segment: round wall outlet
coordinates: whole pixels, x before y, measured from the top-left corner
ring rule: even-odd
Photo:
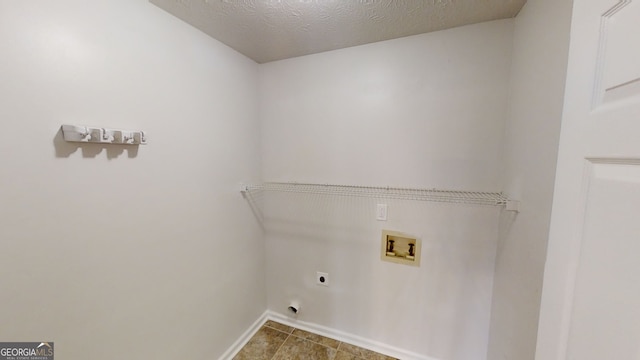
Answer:
[[[319,285],[325,286],[329,286],[329,277],[328,273],[321,272],[317,272],[316,275],[316,284]]]

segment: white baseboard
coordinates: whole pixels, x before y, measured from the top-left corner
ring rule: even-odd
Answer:
[[[268,319],[268,311],[265,311],[240,337],[222,356],[220,356],[218,360],[232,360],[236,355],[247,343],[255,334],[262,326]]]
[[[269,310],[265,312],[266,318],[263,324],[267,320],[272,320],[278,322],[303,330],[327,337],[380,353],[389,356],[404,360],[440,360],[434,358],[422,355],[379,342],[368,339],[313,323],[301,321]]]

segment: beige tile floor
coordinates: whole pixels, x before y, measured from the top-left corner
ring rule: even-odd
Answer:
[[[256,333],[234,358],[234,360],[398,360],[393,358],[342,342],[298,329],[272,321],[267,321],[263,327]]]

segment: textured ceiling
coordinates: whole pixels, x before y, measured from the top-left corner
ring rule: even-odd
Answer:
[[[154,4],[194,26],[259,63],[283,59],[423,33],[492,20],[514,17],[527,0],[149,0]]]

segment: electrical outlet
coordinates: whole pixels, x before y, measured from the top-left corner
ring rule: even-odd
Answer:
[[[329,285],[329,275],[328,273],[320,272],[318,271],[316,274],[316,283],[317,285],[326,286],[328,287]]]
[[[387,204],[377,204],[376,215],[376,219],[380,221],[386,221],[387,219]]]

